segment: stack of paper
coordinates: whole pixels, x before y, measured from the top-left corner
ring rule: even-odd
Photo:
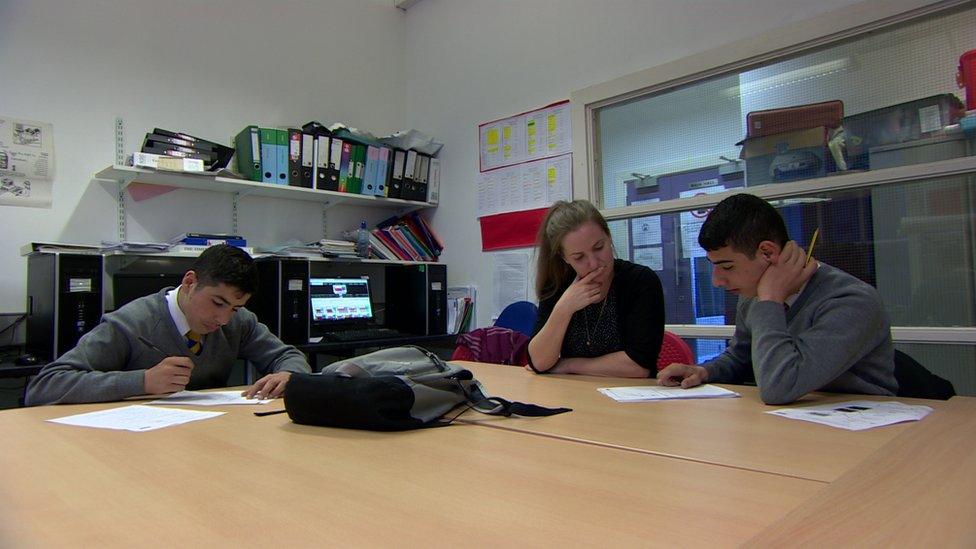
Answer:
[[[355,243],[350,241],[326,239],[320,239],[318,243],[322,256],[329,257],[354,258],[358,257],[355,250]]]
[[[412,129],[405,131],[398,131],[389,136],[378,138],[381,142],[392,147],[407,150],[414,150],[432,156],[436,155],[443,146],[443,144],[434,140],[434,138],[418,130]]]
[[[106,252],[116,251],[146,253],[160,253],[170,251],[172,246],[168,243],[121,241],[123,242],[114,241],[102,241],[101,251]]]
[[[597,389],[602,393],[619,402],[635,402],[659,400],[682,399],[729,398],[735,398],[741,396],[736,392],[712,385],[707,384],[685,389],[680,387],[654,386],[619,387]]]

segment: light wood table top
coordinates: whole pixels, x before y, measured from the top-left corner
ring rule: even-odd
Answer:
[[[555,546],[606,545],[727,546],[741,544],[825,487],[822,483],[622,450],[475,425],[462,425],[392,434],[295,425],[283,414],[255,418],[251,406],[193,408],[226,411],[227,415],[154,431],[135,433],[54,424],[43,420],[131,403],[15,409],[0,412],[3,465],[0,469],[0,546],[87,546],[91,547],[174,546],[294,547],[299,546]]]
[[[886,547],[973,547],[976,543],[976,407],[976,398],[953,397],[946,406],[926,417],[920,425],[925,428],[905,431],[811,499],[749,542],[751,546],[793,547],[798,546],[832,547],[852,545]]]
[[[472,370],[490,394],[512,400],[552,407],[571,407],[573,412],[545,418],[496,418],[468,412],[463,419],[504,428],[744,469],[828,482],[835,480],[891,440],[914,427],[912,423],[854,432],[762,413],[785,407],[762,404],[755,386],[724,386],[742,394],[741,398],[680,400],[661,402],[619,403],[598,392],[596,388],[655,384],[656,380],[607,378],[569,375],[537,375],[518,367],[466,362],[457,362]],[[892,397],[813,393],[791,406],[799,406],[855,400],[896,400]],[[945,405],[943,401],[898,398],[898,401],[940,408]]]

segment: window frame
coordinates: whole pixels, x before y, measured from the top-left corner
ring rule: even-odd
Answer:
[[[600,176],[602,172],[600,138],[596,116],[599,109],[671,90],[721,76],[744,71],[881,30],[972,4],[972,0],[867,0],[808,20],[795,23],[748,38],[576,91],[571,96],[573,139],[573,196],[577,199],[588,199],[597,204],[602,192]],[[976,155],[947,160],[770,185],[734,189],[719,193],[653,203],[600,209],[608,222],[712,207],[727,196],[744,192],[770,200],[796,198],[815,193],[867,187],[876,187],[925,179],[976,173]],[[898,343],[914,343],[976,345],[976,327],[932,327],[892,326],[892,339]],[[734,330],[732,325],[705,325],[669,324],[665,328],[683,337],[731,338]]]

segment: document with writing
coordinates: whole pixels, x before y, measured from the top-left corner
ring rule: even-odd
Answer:
[[[148,404],[179,405],[196,405],[205,406],[228,405],[247,405],[266,404],[272,401],[269,399],[248,399],[242,396],[240,390],[224,391],[188,391],[184,390],[167,396],[161,399],[153,400]]]
[[[603,394],[619,402],[635,402],[659,400],[684,399],[729,398],[735,398],[741,396],[736,392],[712,385],[705,384],[686,389],[680,387],[656,386],[645,386],[623,387],[603,388],[597,389]]]
[[[143,432],[215,417],[226,412],[208,412],[184,410],[143,405],[134,405],[46,420],[50,422],[77,426]]]
[[[931,407],[918,405],[909,405],[893,401],[878,402],[872,401],[851,401],[847,402],[796,408],[787,408],[770,411],[766,413],[797,420],[812,422],[844,429],[857,431],[904,422],[920,420],[933,411]]]

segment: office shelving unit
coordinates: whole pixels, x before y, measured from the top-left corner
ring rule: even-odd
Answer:
[[[233,233],[238,231],[238,210],[239,200],[246,196],[264,197],[315,202],[322,203],[322,232],[325,237],[327,225],[326,213],[329,208],[341,204],[384,208],[401,215],[410,211],[435,206],[430,203],[382,197],[262,183],[204,173],[171,172],[118,165],[112,165],[94,174],[93,181],[116,186],[118,206],[118,235],[120,242],[126,239],[125,220],[125,191],[133,183],[231,194],[233,202]]]

